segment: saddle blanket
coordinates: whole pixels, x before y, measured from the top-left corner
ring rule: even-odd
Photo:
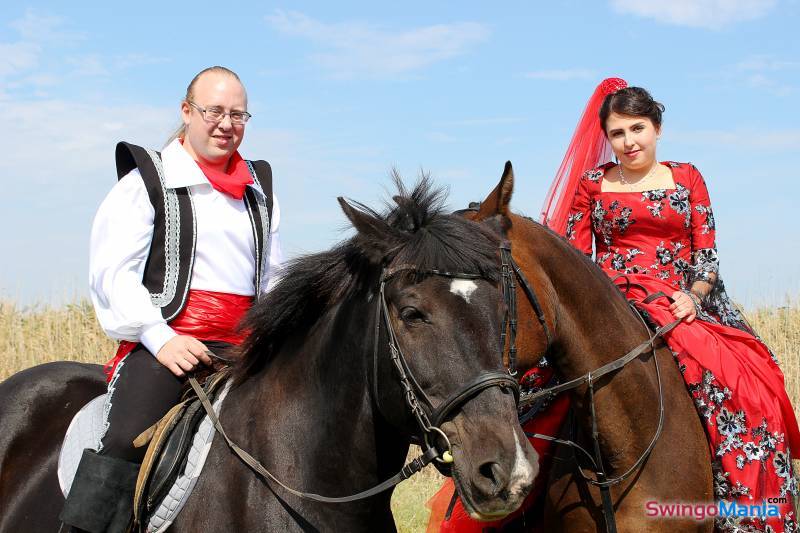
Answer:
[[[160,533],[166,530],[173,522],[189,497],[202,470],[216,432],[209,416],[205,415],[193,437],[191,447],[187,453],[186,466],[176,479],[173,485],[151,515],[146,529],[147,533]],[[58,477],[62,493],[67,496],[76,472],[83,450],[87,448],[96,450],[105,430],[104,419],[104,406],[106,398],[105,394],[95,398],[88,403],[75,415],[68,428],[59,454]],[[230,388],[229,380],[213,402],[214,411],[219,414],[222,403]]]

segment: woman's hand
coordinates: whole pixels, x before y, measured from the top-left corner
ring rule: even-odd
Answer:
[[[693,297],[686,293],[681,291],[677,291],[672,294],[672,298],[674,301],[669,308],[673,315],[677,319],[685,319],[686,324],[693,322],[696,317],[696,302]]]
[[[193,337],[184,335],[178,335],[169,340],[158,352],[156,359],[178,377],[183,377],[185,373],[194,370],[201,362],[206,365],[210,366],[212,362],[210,358],[206,353],[207,347],[202,343]]]

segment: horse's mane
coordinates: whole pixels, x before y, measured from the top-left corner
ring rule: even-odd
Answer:
[[[434,188],[428,176],[423,176],[410,192],[395,173],[393,177],[398,192],[380,213],[356,201],[342,207],[353,209],[348,215],[358,230],[356,235],[326,251],[297,257],[282,268],[277,283],[264,298],[253,306],[243,325],[250,332],[242,347],[242,358],[234,372],[235,381],[239,382],[263,368],[292,336],[306,334],[328,309],[354,295],[375,290],[380,268],[391,263],[413,265],[420,270],[437,270],[476,274],[493,282],[499,281],[498,236],[484,226],[444,212],[444,189]]]
[[[588,283],[590,278],[593,282],[590,286],[585,287],[586,290],[602,290],[604,295],[611,301],[619,303],[626,303],[625,297],[601,267],[597,265],[590,254],[588,255],[573,246],[566,237],[556,232],[532,218],[518,213],[513,213],[513,215],[521,218],[523,223],[529,224],[533,231],[542,235],[550,246],[550,254],[556,257],[562,257],[574,263],[584,264],[587,277],[584,283]]]

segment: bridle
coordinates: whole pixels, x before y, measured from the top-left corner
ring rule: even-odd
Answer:
[[[648,333],[649,338],[622,356],[596,369],[569,381],[546,387],[535,392],[521,395],[518,404],[520,410],[527,406],[540,406],[552,400],[559,394],[586,384],[588,390],[591,424],[592,454],[572,440],[556,438],[548,435],[526,432],[526,436],[566,445],[588,457],[594,469],[595,478],[588,476],[580,466],[576,455],[573,456],[579,473],[584,480],[600,489],[607,533],[617,533],[615,514],[609,488],[624,481],[642,466],[653,450],[663,430],[665,412],[661,374],[656,353],[656,341],[680,323],[679,319],[658,328],[653,333],[633,302],[629,301],[629,305]],[[597,380],[620,369],[644,353],[649,349],[654,363],[658,387],[659,415],[657,427],[648,445],[632,466],[621,475],[613,478],[607,478],[602,459],[594,398],[594,385]],[[530,303],[544,332],[546,340],[545,355],[549,352],[553,342],[553,335],[547,323],[535,291],[512,257],[510,242],[506,241],[501,244],[501,264],[503,280],[503,291],[506,307],[501,336],[505,342],[505,331],[509,330],[509,346],[508,369],[510,375],[516,375],[516,329],[517,325],[516,286],[516,278]],[[625,294],[634,286],[649,294],[644,287],[633,283],[624,275],[617,275],[611,283],[623,277],[626,286]],[[649,303],[662,297],[672,300],[669,296],[660,291],[646,296],[642,303]],[[479,211],[481,204],[472,202],[468,208],[457,211],[453,214]],[[519,419],[527,422],[532,418],[531,413],[522,413]],[[451,501],[448,517],[455,502]]]
[[[531,405],[544,400],[551,400],[560,393],[586,384],[589,400],[591,424],[591,437],[593,449],[591,453],[572,440],[558,438],[544,434],[526,432],[526,436],[558,443],[572,448],[577,471],[586,482],[599,488],[601,495],[606,531],[612,533],[617,531],[614,508],[610,493],[610,488],[623,482],[639,469],[650,455],[663,431],[665,409],[664,404],[662,379],[656,351],[656,341],[679,324],[681,320],[676,320],[659,328],[652,332],[636,308],[629,302],[634,313],[642,322],[650,338],[624,355],[592,371],[572,380],[542,389],[534,393],[526,395],[520,400],[520,406]],[[599,434],[594,397],[594,383],[602,377],[619,370],[645,352],[649,347],[654,364],[658,388],[659,413],[657,427],[648,445],[636,461],[622,474],[613,478],[608,478],[604,468],[599,440]],[[578,461],[575,451],[580,451],[592,464],[595,478],[586,474]],[[648,296],[643,300],[646,304],[660,297],[669,298],[666,294],[659,292]]]
[[[432,275],[463,279],[481,279],[482,275],[465,273],[454,273],[431,269],[423,270],[413,265],[405,264],[383,269],[379,282],[379,295],[377,299],[373,359],[373,397],[379,410],[377,387],[380,328],[381,321],[385,324],[389,356],[397,375],[406,404],[416,421],[422,435],[418,440],[423,450],[423,454],[406,464],[397,474],[376,486],[353,495],[342,497],[331,497],[299,491],[284,484],[251,455],[233,442],[225,432],[208,397],[195,378],[190,377],[189,381],[214,426],[234,453],[248,466],[265,480],[270,480],[287,492],[301,498],[323,503],[347,503],[369,498],[390,488],[407,479],[435,460],[446,466],[453,462],[450,442],[439,426],[457,409],[484,390],[495,387],[513,391],[515,401],[519,401],[519,386],[517,380],[506,371],[488,371],[482,372],[449,396],[436,407],[417,381],[401,349],[391,322],[385,296],[386,283],[400,272],[408,272],[423,276]],[[442,441],[446,444],[443,450],[439,448],[436,441]],[[503,345],[500,349],[502,357]]]
[[[546,344],[543,355],[549,352],[553,342],[553,334],[547,323],[542,307],[536,294],[530,283],[512,256],[510,240],[503,240],[500,245],[501,271],[501,283],[505,306],[504,316],[501,331],[501,350],[505,347],[506,341],[508,341],[508,372],[512,377],[517,375],[516,361],[517,357],[516,339],[518,322],[517,317],[517,305],[516,290],[518,281],[532,307],[537,319],[545,334]],[[471,202],[468,207],[453,212],[454,215],[462,215],[468,212],[478,213],[480,209],[480,202]]]
[[[550,401],[559,394],[587,384],[591,422],[592,454],[572,440],[556,438],[548,435],[526,432],[526,436],[559,443],[580,452],[591,461],[594,471],[594,478],[586,474],[578,463],[577,456],[573,455],[579,473],[584,480],[600,489],[606,530],[610,533],[617,533],[614,507],[609,488],[624,481],[640,468],[650,455],[663,431],[665,409],[664,404],[662,379],[656,352],[656,341],[680,323],[679,319],[660,327],[652,332],[633,303],[628,302],[634,314],[641,322],[650,337],[622,356],[596,369],[569,381],[547,387],[536,392],[522,395],[518,404],[520,408]],[[654,364],[658,387],[659,411],[657,427],[647,447],[629,469],[619,476],[612,478],[607,477],[602,458],[594,397],[594,385],[597,380],[620,369],[646,352],[649,348]],[[534,290],[511,256],[510,243],[500,249],[503,260],[504,294],[515,294],[514,276],[516,276],[534,311],[547,339],[545,354],[549,351],[553,338]],[[516,324],[516,301],[514,296],[506,296],[510,335],[509,358],[509,373],[516,374],[516,351],[515,346]],[[647,304],[661,297],[671,298],[661,291],[648,295],[642,302]],[[621,277],[626,281],[626,293],[633,285],[648,293],[644,287],[633,283],[625,276],[617,276],[612,282]]]
[[[449,396],[436,407],[415,378],[400,347],[390,319],[385,296],[386,283],[399,273],[406,272],[418,275],[433,275],[456,279],[481,279],[482,275],[465,273],[455,273],[432,269],[421,270],[412,265],[403,264],[384,270],[381,276],[375,323],[375,334],[373,356],[373,397],[377,403],[380,396],[378,392],[378,352],[381,322],[385,325],[390,358],[397,373],[406,403],[422,433],[422,439],[417,442],[427,451],[432,447],[430,437],[434,434],[446,443],[446,449],[441,451],[436,460],[443,464],[452,463],[452,452],[450,443],[440,426],[452,413],[470,399],[486,389],[497,387],[514,392],[515,402],[519,400],[519,386],[517,380],[508,371],[486,371],[482,372]],[[505,340],[505,320],[501,340]],[[504,346],[501,342],[501,360]],[[439,469],[446,475],[447,470]]]
[[[517,376],[516,361],[517,306],[516,301],[516,281],[517,279],[532,307],[545,334],[546,342],[544,353],[548,353],[553,341],[553,335],[547,323],[540,303],[535,292],[519,267],[514,260],[511,251],[511,245],[509,241],[503,241],[500,247],[502,283],[503,294],[506,305],[501,333],[501,345],[505,347],[506,337],[506,331],[508,330],[509,353],[508,358],[508,373],[512,376]]]

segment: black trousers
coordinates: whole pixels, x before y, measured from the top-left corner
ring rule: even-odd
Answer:
[[[109,410],[107,419],[108,427],[102,439],[99,454],[138,463],[142,463],[147,447],[135,448],[132,442],[137,436],[164,416],[169,409],[179,402],[186,382],[186,378],[179,378],[157,360],[143,345],[139,344],[134,350],[119,363],[115,377],[109,384],[108,393]],[[214,342],[204,342],[209,349],[222,356],[230,349],[231,344]]]

